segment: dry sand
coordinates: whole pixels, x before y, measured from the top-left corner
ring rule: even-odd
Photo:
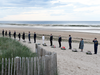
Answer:
[[[62,42],[62,46],[65,46],[66,48],[66,50],[61,50],[58,46],[58,41],[53,41],[53,44],[58,48],[51,48],[49,42],[50,41],[45,41],[45,43],[49,46],[45,47],[41,45],[39,45],[48,51],[55,52],[57,53],[57,59],[58,71],[59,75],[100,75],[100,50],[99,52],[100,48],[98,46],[98,54],[96,55],[92,54],[94,55],[86,55],[86,53],[85,52],[89,50],[93,53],[94,53],[94,47],[93,49],[94,45],[92,44],[86,44],[85,43],[83,52],[79,52],[81,51],[78,49],[79,46],[79,43],[72,43],[72,47],[75,48],[77,48],[78,50],[79,51],[77,52],[72,52],[72,51],[68,49],[68,42]],[[53,35],[57,35],[61,34],[63,36],[68,36],[70,33],[75,39],[76,37],[79,38],[83,37],[85,39],[89,39],[91,42],[93,38],[96,37],[97,37],[100,42],[99,34],[94,34],[82,33],[68,32],[64,32],[48,31],[50,30],[44,31],[46,30],[27,29],[23,28],[25,29],[20,28],[16,29],[18,28],[13,29],[7,28],[4,29],[8,30],[6,29],[14,31],[15,30],[19,32],[23,32],[24,31],[28,32],[29,31],[34,32],[34,31],[41,34],[48,34],[52,33]],[[35,44],[33,43],[33,39],[31,40],[32,42],[31,44],[28,43],[28,39],[26,39],[26,43],[23,43],[21,39],[21,43],[22,43],[27,46],[34,52],[35,52],[35,48],[34,50]],[[42,45],[42,40],[37,40],[37,43],[41,43]],[[1,30],[5,28],[0,28]]]
[[[57,41],[53,41],[53,44],[57,47],[55,48],[51,48],[50,45],[49,41],[45,41],[45,43],[48,45],[45,47],[41,45],[40,46],[46,50],[49,51],[58,53],[57,54],[57,59],[58,71],[59,75],[100,75],[100,50],[99,52],[100,48],[99,46],[98,50],[98,54],[96,56],[95,54],[91,55],[86,55],[86,53],[89,49],[93,54],[94,52],[93,48],[94,49],[93,47],[95,46],[92,44],[85,44],[84,49],[84,51],[82,52],[79,51],[82,51],[77,48],[79,47],[79,43],[72,43],[72,47],[78,49],[78,51],[78,52],[72,52],[72,50],[69,50],[68,47],[68,42],[62,42],[62,46],[65,46],[66,48],[66,50],[62,50],[58,47],[58,43]],[[31,44],[28,43],[28,39],[26,39],[26,43],[23,43],[21,39],[21,43],[27,46],[31,49],[32,52],[35,52],[35,44],[33,43],[33,39],[31,40],[32,42]],[[42,40],[37,40],[37,43],[41,43],[42,45]]]

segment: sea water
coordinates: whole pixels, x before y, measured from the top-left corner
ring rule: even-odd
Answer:
[[[100,21],[0,21],[0,27],[25,27],[34,28],[47,29],[51,29],[61,31],[68,31],[81,32],[96,33],[100,33]]]

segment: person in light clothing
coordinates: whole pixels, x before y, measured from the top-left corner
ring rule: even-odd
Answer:
[[[45,37],[43,33],[42,39],[43,41],[43,45],[44,43]]]

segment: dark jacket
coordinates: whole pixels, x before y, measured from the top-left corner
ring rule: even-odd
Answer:
[[[72,37],[69,37],[69,41],[67,42],[71,43],[72,41]]]
[[[4,31],[3,29],[2,34],[4,37]]]
[[[22,34],[22,38],[24,41],[25,37],[25,33]]]
[[[20,32],[18,35],[19,39],[21,36]]]
[[[36,38],[36,32],[34,35],[34,38]]]
[[[60,36],[58,39],[58,42],[61,42],[62,40],[62,38]]]
[[[50,36],[50,41],[52,41],[53,40],[53,36]]]
[[[11,37],[11,32],[9,30],[9,37]]]
[[[13,35],[14,37],[15,39],[16,37],[16,33],[15,31]]]
[[[30,34],[29,32],[28,37],[30,40]]]
[[[5,33],[6,37],[7,35],[7,30]]]
[[[95,48],[97,45],[98,47],[98,41],[97,40],[95,41],[93,40]]]

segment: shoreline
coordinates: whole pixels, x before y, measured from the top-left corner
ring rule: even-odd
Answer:
[[[29,29],[40,30],[48,30],[52,31],[65,32],[71,32],[84,33],[90,33],[88,34],[92,33],[96,34],[100,34],[99,31],[100,33],[100,27],[73,27],[67,26],[69,27],[59,26],[56,27],[55,25],[54,27],[50,26],[44,26],[46,25],[39,26],[35,26],[37,25],[33,26],[28,25],[30,26],[24,26],[12,25],[8,26],[10,25],[3,25],[5,26],[1,25],[0,28],[11,28],[9,29],[14,28],[22,28],[27,29],[25,28]]]

